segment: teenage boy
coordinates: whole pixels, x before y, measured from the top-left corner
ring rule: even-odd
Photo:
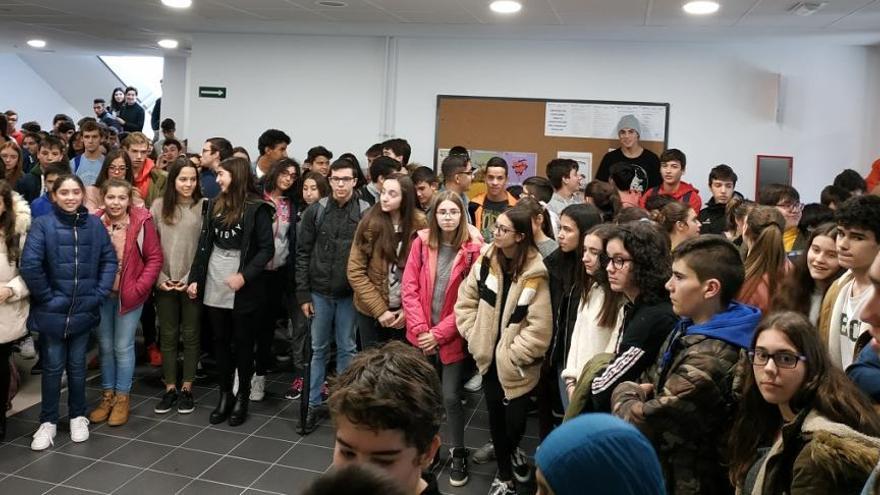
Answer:
[[[81,127],[82,138],[84,149],[83,153],[77,156],[73,159],[72,168],[74,173],[81,178],[84,184],[89,185],[93,185],[97,178],[103,165],[104,157],[101,151],[101,131],[99,125],[96,121],[90,120],[83,123]]]
[[[645,189],[646,181],[646,173],[637,165],[625,162],[620,162],[612,165],[610,173],[609,183],[617,189],[621,202],[621,208],[640,207],[640,201]]]
[[[33,166],[30,172],[23,177],[24,183],[23,187],[27,190],[34,192],[38,195],[46,191],[45,182],[45,171],[50,163],[61,162],[69,165],[67,157],[65,155],[66,147],[60,139],[52,135],[48,135],[39,141],[37,156],[38,166]]]
[[[847,191],[852,196],[861,195],[867,193],[867,185],[865,180],[857,171],[850,169],[845,169],[836,176],[832,184]]]
[[[804,206],[800,201],[799,192],[791,186],[783,184],[770,184],[760,189],[757,201],[760,205],[775,206],[782,214],[786,222],[783,237],[784,248],[789,258],[794,258],[803,253],[806,248],[807,238],[798,227],[801,219]]]
[[[386,178],[395,173],[400,172],[401,168],[400,162],[385,156],[380,156],[373,160],[369,167],[369,172],[370,180],[363,189],[359,198],[371,205],[378,203],[380,195],[380,188]]]
[[[164,171],[171,164],[181,155],[183,145],[176,139],[165,139],[161,146],[162,153],[159,156],[157,160],[157,166]]]
[[[125,89],[125,99],[124,104],[115,120],[123,127],[123,132],[142,132],[145,120],[145,113],[144,109],[137,101],[138,90],[134,87],[130,86]]]
[[[702,236],[682,243],[673,252],[672,275],[666,285],[674,310],[680,321],[661,349],[657,362],[644,373],[640,383],[624,382],[616,387],[612,396],[612,413],[633,424],[649,438],[657,451],[668,484],[667,491],[678,494],[728,493],[728,478],[719,447],[736,411],[735,391],[732,385],[738,364],[749,348],[754,331],[761,317],[759,309],[732,301],[745,279],[744,269],[738,249],[721,236]]]
[[[395,160],[401,164],[401,167],[405,167],[409,162],[411,154],[411,146],[405,139],[399,138],[392,138],[382,143],[382,154]]]
[[[869,276],[874,290],[859,317],[869,326],[869,331],[873,337],[870,342],[860,354],[858,362],[848,370],[848,374],[864,392],[874,399],[875,409],[880,410],[880,255],[874,261],[869,271]],[[880,464],[878,464],[864,486],[861,495],[875,495],[880,494]]]
[[[382,151],[382,143],[375,143],[368,148],[365,153],[365,156],[367,160],[367,166],[369,166],[375,158],[383,155]]]
[[[336,361],[336,370],[339,375],[348,367],[356,349],[355,330],[355,311],[353,303],[353,292],[347,278],[347,266],[355,231],[364,211],[369,208],[369,204],[354,197],[354,187],[357,176],[357,166],[347,159],[337,160],[331,165],[330,176],[331,195],[314,203],[305,210],[300,223],[296,246],[296,292],[297,300],[305,316],[314,318],[311,327],[312,356],[310,380],[309,409],[304,431],[314,431],[324,412],[320,405],[331,338],[335,338],[337,350]]]
[[[16,129],[16,127],[19,117],[15,110],[10,109],[3,112],[7,120],[7,134],[10,138],[14,139],[19,146],[21,146],[24,135],[21,130]]]
[[[258,148],[259,156],[252,166],[254,172],[257,179],[259,179],[268,172],[272,165],[280,159],[288,157],[287,149],[291,142],[291,138],[287,134],[280,130],[276,129],[268,129],[262,133],[258,139]]]
[[[418,206],[423,212],[427,212],[431,208],[435,195],[438,190],[439,184],[437,176],[431,168],[424,166],[420,166],[413,171],[412,176],[412,180],[414,185],[417,198]]]
[[[98,121],[110,128],[116,129],[117,133],[122,131],[123,128],[111,113],[106,110],[106,101],[102,98],[97,98],[93,100],[93,110]]]
[[[471,184],[475,171],[468,156],[459,154],[451,154],[442,161],[441,170],[444,180],[444,189],[455,192],[460,195],[463,204],[468,205],[469,203],[466,193]],[[473,220],[469,212],[467,212],[467,222],[473,225]]]
[[[670,149],[663,152],[660,157],[660,172],[662,181],[660,185],[649,188],[642,197],[640,204],[644,209],[646,200],[652,197],[660,195],[669,196],[676,200],[691,206],[695,213],[699,213],[702,207],[702,201],[698,190],[688,183],[681,180],[686,168],[686,155],[678,149]]]
[[[703,209],[699,211],[699,219],[701,223],[701,234],[722,234],[727,231],[726,208],[729,201],[735,197],[742,199],[742,195],[735,190],[738,177],[731,167],[725,164],[720,164],[711,169],[708,183],[712,196]]]
[[[431,495],[440,493],[434,476],[427,471],[441,445],[439,432],[444,414],[441,386],[436,370],[414,347],[393,340],[381,347],[366,350],[353,360],[350,367],[335,380],[329,402],[330,415],[336,428],[333,467],[341,468],[354,464],[372,464],[384,471],[409,495]]]
[[[331,161],[334,154],[323,146],[317,146],[308,150],[305,162],[309,165],[309,170],[315,172],[327,177],[329,173]]]
[[[468,204],[469,215],[487,243],[493,240],[495,222],[499,215],[509,208],[515,206],[517,202],[516,198],[507,191],[508,173],[508,164],[502,157],[494,156],[487,161],[485,172],[486,192],[475,196]]]
[[[662,182],[660,171],[660,161],[656,154],[649,150],[643,148],[640,143],[641,126],[639,120],[633,115],[625,115],[619,121],[617,127],[617,135],[621,146],[616,149],[605,154],[595,176],[596,180],[608,181],[612,164],[620,162],[626,162],[633,163],[641,167],[647,174],[647,181],[646,188],[659,186]]]
[[[148,137],[140,132],[130,132],[123,141],[122,148],[128,155],[132,164],[132,171],[134,178],[133,186],[137,188],[145,202],[145,206],[149,208],[154,200],[163,196],[167,180],[167,174],[162,170],[156,167],[153,161],[148,157],[151,143]]]
[[[162,150],[165,143],[170,140],[174,140],[180,142],[176,135],[176,123],[173,119],[167,118],[159,123],[159,128],[161,131],[161,138],[157,139],[155,146],[158,150]]]
[[[201,149],[200,166],[200,180],[201,192],[206,198],[213,199],[220,193],[220,188],[216,181],[216,172],[220,162],[232,156],[233,154],[233,148],[231,144],[227,139],[220,137],[216,137],[206,140]]]
[[[871,337],[868,331],[871,325],[863,323],[860,316],[871,295],[871,283],[869,272],[872,263],[880,251],[880,196],[856,196],[843,203],[834,214],[838,228],[836,245],[840,267],[849,270],[833,284],[824,297],[819,320],[819,334],[826,342],[832,362],[841,369],[847,369]]]
[[[553,159],[546,165],[546,174],[554,189],[554,193],[551,199],[546,206],[548,210],[559,216],[566,207],[580,202],[574,194],[580,189],[580,184],[579,169],[577,161],[570,159]]]
[[[31,217],[36,218],[51,213],[54,200],[52,189],[57,178],[62,175],[66,175],[71,173],[70,166],[65,162],[52,162],[47,165],[43,174],[45,187],[41,195],[32,202],[30,206],[31,210]]]

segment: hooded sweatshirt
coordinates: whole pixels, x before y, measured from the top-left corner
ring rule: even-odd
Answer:
[[[662,195],[670,196],[674,199],[690,205],[695,212],[699,213],[702,207],[702,201],[698,190],[688,183],[683,181],[680,181],[677,189],[671,194],[667,193],[663,191],[663,185],[649,188],[642,197],[639,205],[644,209],[648,199],[653,196]]]

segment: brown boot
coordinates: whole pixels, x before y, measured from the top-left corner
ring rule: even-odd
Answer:
[[[107,424],[110,426],[119,426],[125,424],[128,420],[130,403],[128,394],[117,394],[116,399],[109,417]]]
[[[101,423],[107,420],[110,415],[113,408],[116,397],[113,390],[104,390],[102,394],[102,399],[99,405],[90,413],[88,418],[90,423]]]

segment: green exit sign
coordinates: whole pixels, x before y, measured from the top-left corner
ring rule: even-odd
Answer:
[[[225,99],[227,94],[227,87],[219,87],[199,86],[199,97],[206,98],[216,98]]]

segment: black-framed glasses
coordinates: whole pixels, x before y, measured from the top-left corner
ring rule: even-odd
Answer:
[[[614,267],[615,269],[619,270],[623,269],[626,265],[626,263],[633,261],[632,258],[617,257],[609,258],[607,263]]]
[[[475,175],[476,171],[476,169],[474,168],[469,169],[471,170],[464,170],[460,172],[457,173],[467,175],[472,177]]]
[[[807,361],[806,356],[787,351],[781,351],[774,353],[769,353],[762,349],[757,349],[748,353],[749,358],[754,366],[764,366],[772,359],[774,363],[778,368],[787,369],[791,369],[796,367],[799,361]]]
[[[493,228],[493,232],[497,235],[498,234],[506,235],[510,233],[516,232],[515,229],[504,226],[496,223]]]
[[[354,177],[329,177],[329,179],[328,179],[331,183],[344,184],[345,184],[355,179]]]

